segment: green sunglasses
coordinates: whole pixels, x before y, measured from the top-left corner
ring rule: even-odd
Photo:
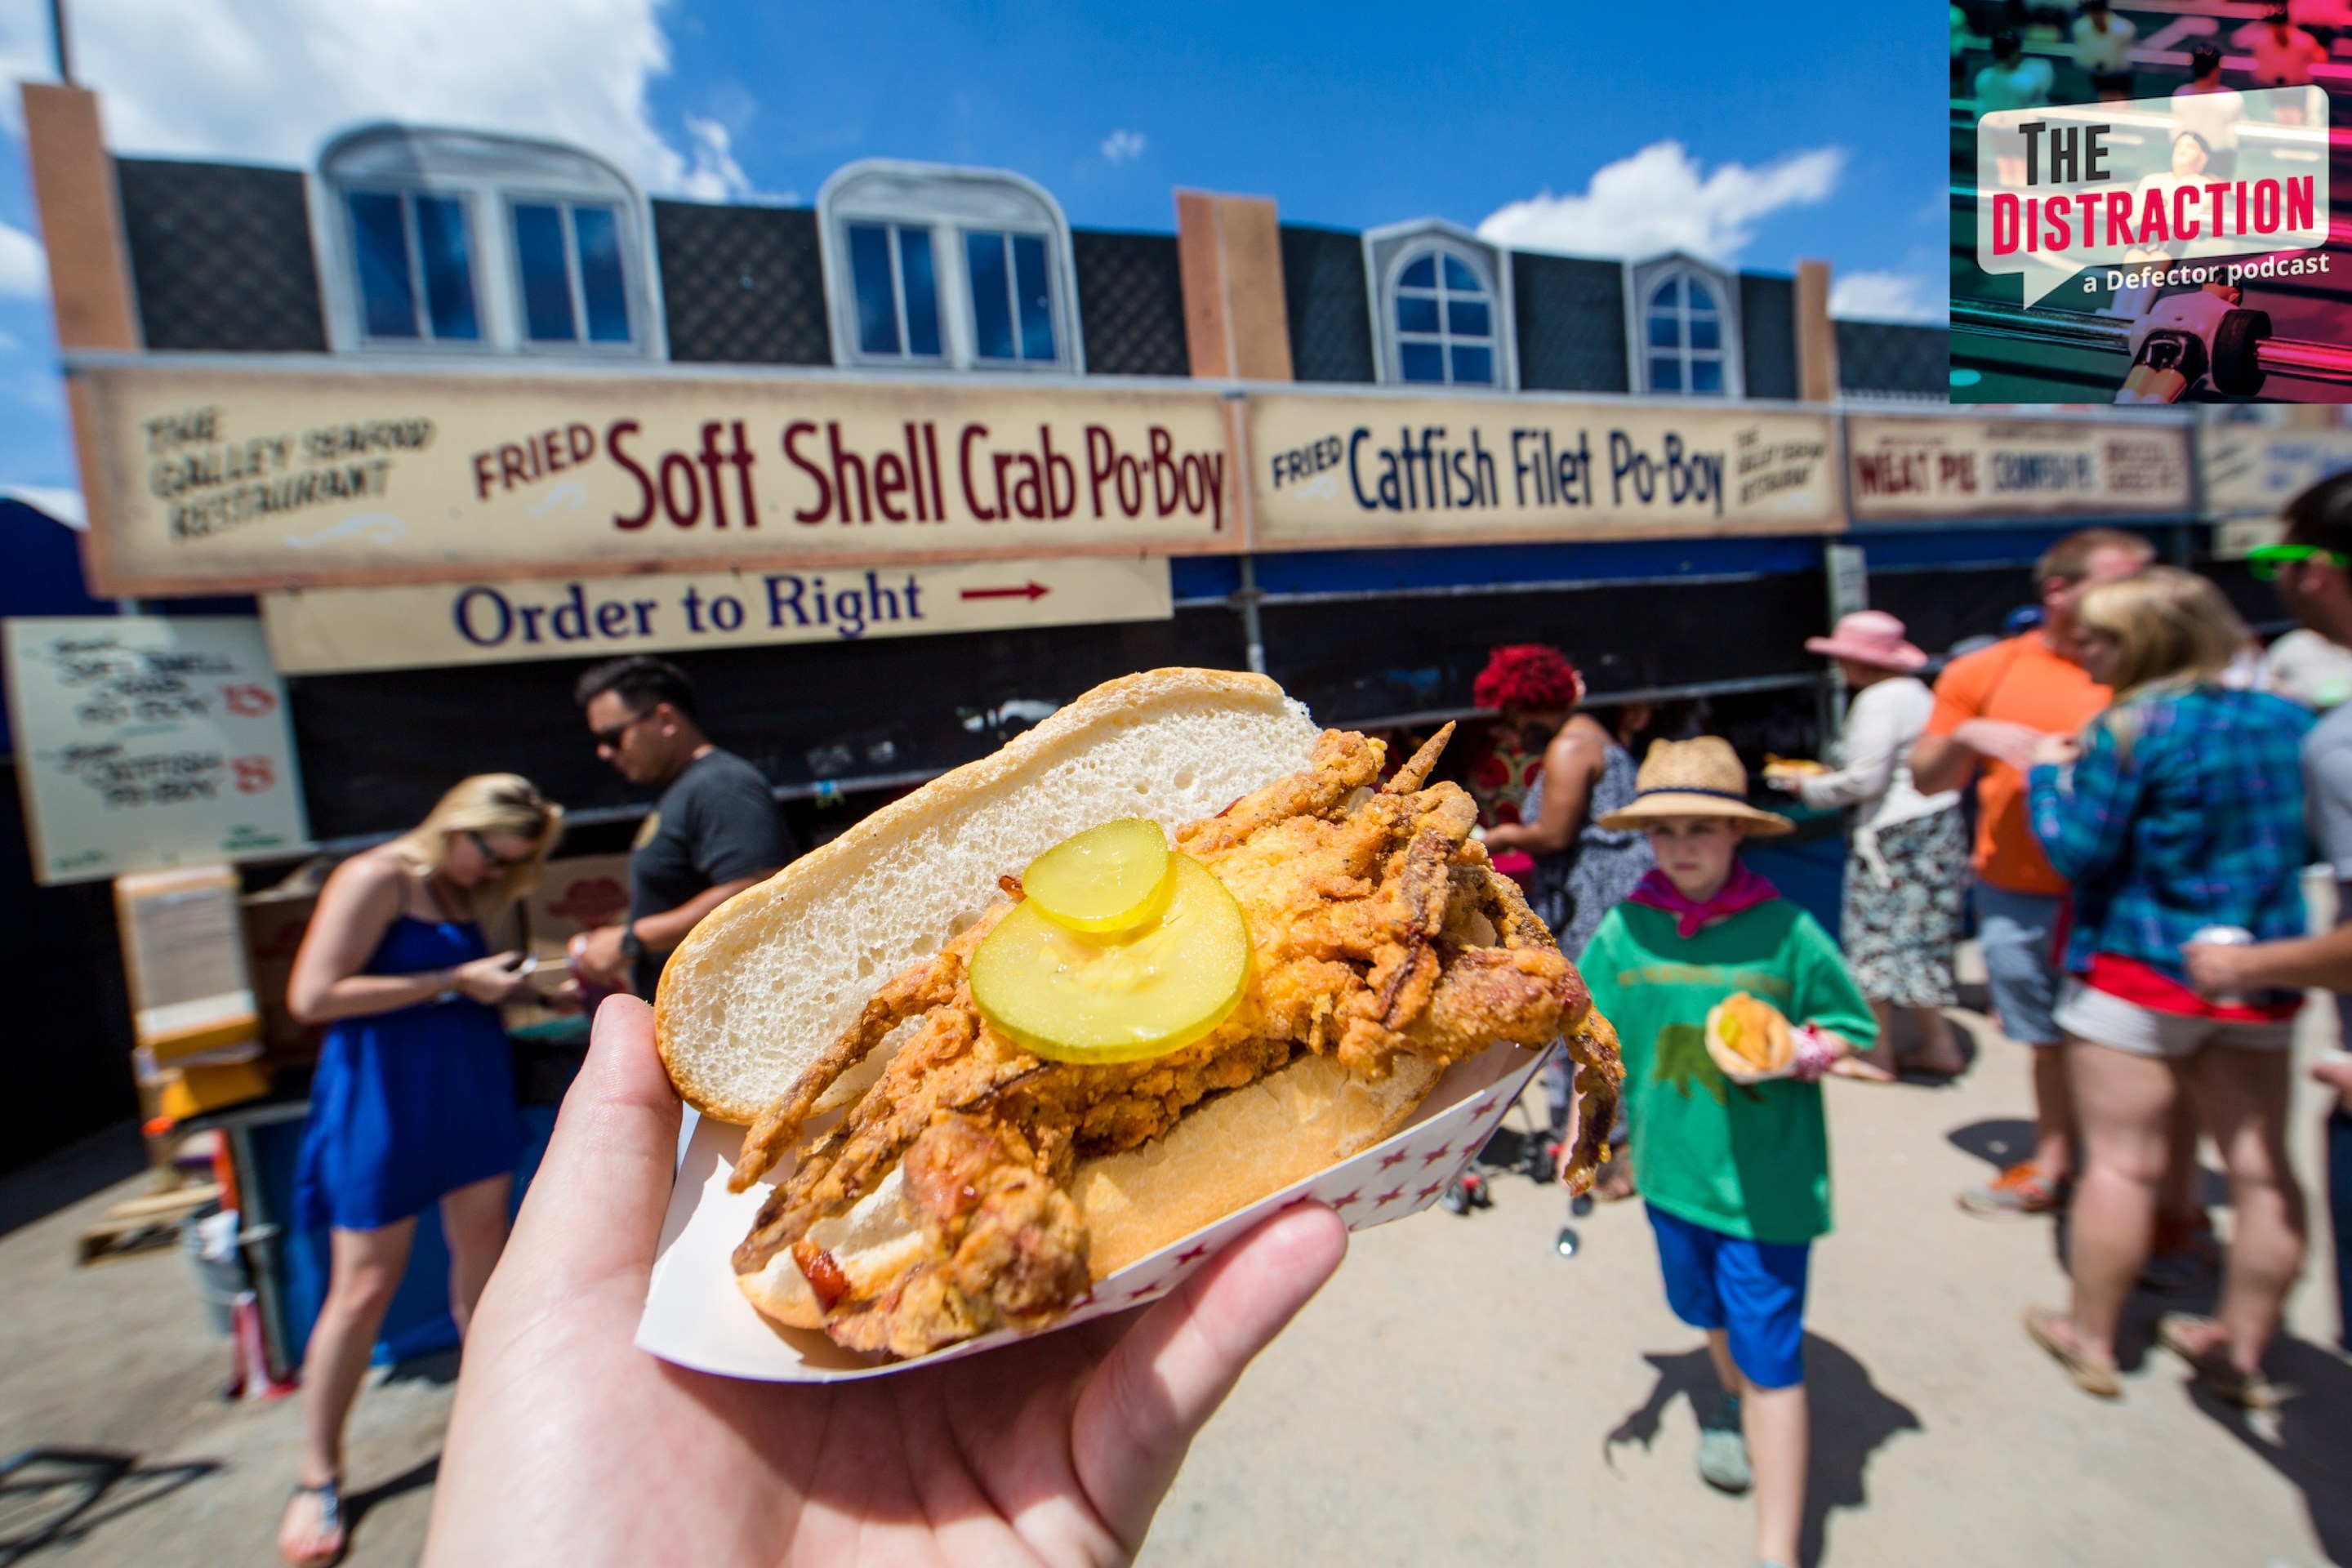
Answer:
[[[2278,543],[2256,547],[2249,552],[2247,558],[2252,574],[2257,580],[2273,581],[2284,565],[2315,558],[2340,568],[2352,567],[2352,558],[2335,551],[2310,545]]]

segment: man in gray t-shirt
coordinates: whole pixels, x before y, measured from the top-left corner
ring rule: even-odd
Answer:
[[[631,900],[626,920],[587,931],[578,962],[588,976],[605,986],[628,988],[650,1000],[667,956],[702,918],[736,893],[763,879],[793,857],[794,846],[765,779],[751,764],[713,744],[700,728],[691,688],[683,671],[665,660],[637,655],[598,665],[582,675],[575,692],[601,755],[633,783],[661,787],[663,794],[643,823],[630,855]]]

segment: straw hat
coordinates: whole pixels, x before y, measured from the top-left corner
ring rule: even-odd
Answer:
[[[1637,773],[1637,797],[1628,806],[1600,817],[1599,826],[1607,829],[1641,829],[1660,818],[1676,816],[1721,816],[1742,822],[1749,837],[1771,837],[1792,831],[1794,824],[1787,817],[1749,805],[1747,801],[1748,774],[1730,744],[1720,737],[1702,736],[1685,742],[1654,741]]]
[[[1842,658],[1877,668],[1908,673],[1927,665],[1930,656],[1906,639],[1906,625],[1896,617],[1883,611],[1862,610],[1841,616],[1831,637],[1809,637],[1804,645],[1809,651],[1833,658]]]

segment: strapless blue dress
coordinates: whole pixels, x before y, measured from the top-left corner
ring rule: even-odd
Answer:
[[[296,1222],[304,1228],[372,1230],[417,1215],[451,1191],[516,1169],[523,1143],[509,1041],[495,1008],[461,997],[332,1023],[321,1045],[295,1184]],[[487,955],[485,938],[474,922],[427,922],[404,914],[395,919],[362,973],[392,976],[439,970]]]

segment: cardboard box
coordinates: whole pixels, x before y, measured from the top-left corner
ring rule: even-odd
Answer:
[[[247,970],[238,907],[239,878],[232,867],[221,865],[123,875],[113,885],[137,1046],[161,1061],[208,1052],[257,1038],[260,1022]]]
[[[272,889],[244,898],[241,910],[247,964],[260,1022],[259,1038],[267,1055],[273,1063],[290,1064],[315,1061],[324,1027],[297,1021],[287,1008],[287,990],[294,960],[317,905],[316,891]]]
[[[205,1059],[173,1064],[163,1063],[144,1048],[133,1052],[134,1071],[144,1117],[149,1121],[160,1117],[173,1122],[268,1094],[274,1074],[255,1043],[205,1053]]]
[[[725,1187],[744,1129],[701,1118],[680,1161],[635,1341],[638,1347],[679,1365],[721,1375],[762,1381],[826,1383],[886,1375],[989,1350],[1024,1336],[1006,1331],[914,1360],[877,1364],[835,1345],[820,1332],[782,1330],[762,1318],[737,1289],[730,1255],[750,1230],[770,1183],[736,1195]],[[1050,1332],[1159,1299],[1267,1215],[1305,1198],[1329,1204],[1353,1231],[1402,1218],[1433,1204],[1479,1151],[1538,1069],[1544,1055],[1505,1045],[1451,1067],[1405,1128],[1362,1153],[1204,1228],[1108,1277]],[[789,1163],[770,1174],[779,1181],[789,1173]]]
[[[560,969],[566,960],[570,937],[591,927],[615,922],[625,914],[629,900],[628,857],[625,854],[560,858],[549,863],[540,883],[523,902],[530,951]]]

